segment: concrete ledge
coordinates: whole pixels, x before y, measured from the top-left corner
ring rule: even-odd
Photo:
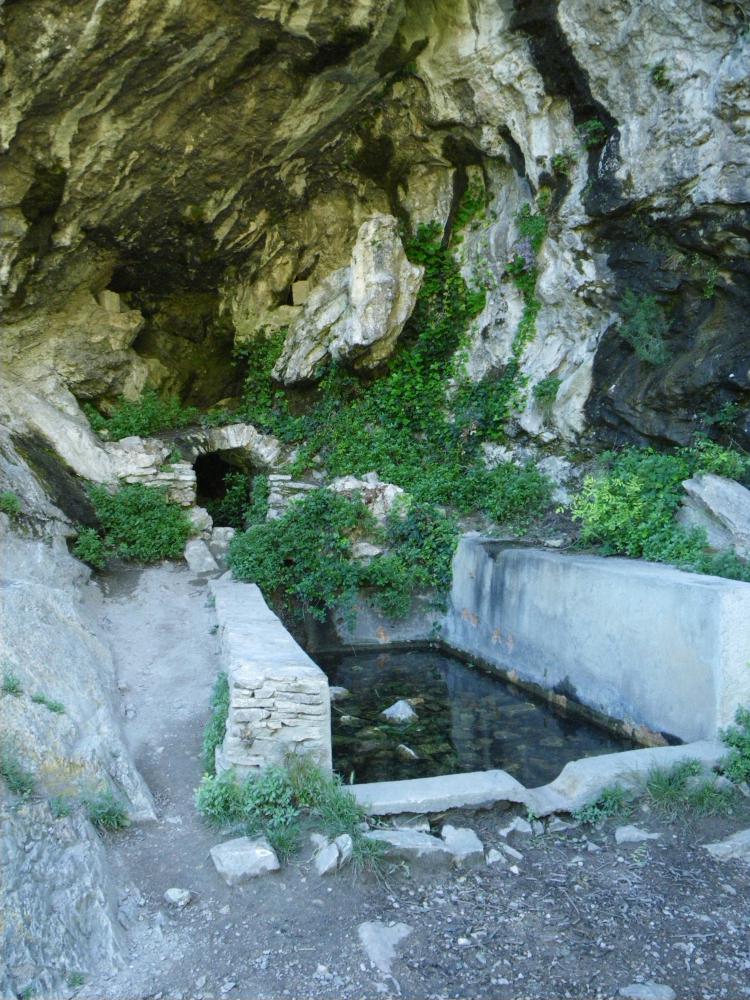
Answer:
[[[526,788],[504,770],[492,770],[406,780],[354,785],[350,789],[361,806],[371,815],[438,812],[444,809],[487,806],[500,801],[524,803],[527,793]]]
[[[679,746],[648,748],[580,759],[566,764],[559,776],[551,783],[528,791],[525,801],[530,810],[540,817],[556,812],[572,812],[595,800],[606,787],[616,785],[630,791],[637,791],[645,787],[649,774],[656,769],[670,770],[686,760],[697,760],[708,771],[718,764],[726,754],[726,747],[718,741],[701,741]]]
[[[616,785],[630,791],[638,791],[644,788],[651,772],[658,768],[669,770],[686,760],[698,760],[707,772],[719,763],[726,753],[726,747],[717,741],[702,741],[686,745],[643,749],[580,759],[568,763],[554,782],[529,790],[506,772],[501,770],[453,774],[428,778],[355,785],[350,789],[368,815],[394,815],[402,813],[431,813],[460,808],[479,808],[502,802],[522,804],[540,817],[559,812],[574,812],[597,799],[605,788]]]
[[[235,581],[229,573],[209,584],[215,599],[223,663],[229,680],[230,703],[225,738],[216,755],[217,772],[233,768],[242,777],[271,764],[280,764],[289,753],[309,755],[321,766],[329,770],[332,766],[330,699],[327,677],[294,640],[265,602],[258,586]]]
[[[464,536],[454,559],[451,605],[442,638],[449,646],[507,672],[510,678],[532,683],[577,701],[606,716],[686,741],[716,738],[721,728],[732,722],[737,706],[750,703],[750,584],[684,572],[670,567],[633,560],[572,555],[509,546],[477,536]]]

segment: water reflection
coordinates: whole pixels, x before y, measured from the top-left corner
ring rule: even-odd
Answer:
[[[319,659],[332,685],[346,687],[351,696],[333,705],[334,768],[346,778],[361,782],[398,779],[495,768],[505,769],[529,787],[552,781],[568,760],[633,748],[634,744],[543,702],[537,702],[513,686],[473,669],[457,659],[432,650],[410,650],[329,656]],[[417,720],[407,725],[390,724],[380,713],[400,699],[408,699],[417,713]]]

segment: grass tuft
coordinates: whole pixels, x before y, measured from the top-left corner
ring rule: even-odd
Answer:
[[[31,700],[33,703],[42,705],[55,714],[65,714],[65,706],[60,702],[50,698],[42,693],[37,693],[32,695]]]
[[[18,677],[10,672],[6,672],[3,677],[2,686],[1,684],[0,691],[5,695],[18,697],[24,692],[20,681]]]
[[[124,805],[109,789],[83,798],[82,803],[86,809],[88,818],[99,831],[115,831],[127,828],[130,824]]]
[[[34,792],[35,784],[33,775],[21,764],[16,750],[9,741],[5,740],[0,743],[0,774],[11,792],[23,798],[30,796]]]

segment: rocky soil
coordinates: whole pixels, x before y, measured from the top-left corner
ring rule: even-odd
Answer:
[[[631,821],[661,837],[641,843],[615,843],[615,820],[596,828],[574,827],[545,835],[501,834],[511,815],[498,809],[447,817],[452,824],[474,828],[487,848],[498,849],[503,859],[477,868],[423,872],[405,865],[384,865],[380,877],[345,871],[323,879],[314,872],[310,849],[277,872],[231,889],[218,878],[207,851],[223,838],[205,827],[195,813],[191,797],[201,775],[200,742],[218,657],[206,582],[178,566],[123,572],[110,579],[100,619],[114,643],[127,737],[160,809],[158,822],[106,836],[107,853],[120,886],[119,920],[128,930],[130,946],[126,967],[85,983],[76,995],[89,998],[183,998],[321,998],[393,996],[424,998],[616,997],[621,987],[651,981],[669,986],[682,999],[749,996],[750,868],[739,861],[716,862],[702,846],[750,824],[750,803],[740,797],[734,815],[721,819],[666,820],[639,810]],[[190,891],[190,902],[182,908],[165,902],[164,892],[172,887]]]

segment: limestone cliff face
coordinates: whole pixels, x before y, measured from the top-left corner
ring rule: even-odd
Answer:
[[[64,386],[81,399],[134,395],[148,381],[206,405],[232,392],[234,374],[228,362],[232,342],[299,317],[291,286],[304,281],[312,288],[349,263],[360,225],[378,212],[410,225],[434,219],[450,230],[465,185],[481,179],[490,202],[461,245],[466,267],[488,284],[488,303],[475,328],[468,366],[474,377],[492,376],[507,362],[521,312],[520,294],[500,276],[518,241],[515,219],[519,209],[547,188],[552,220],[539,262],[537,331],[521,358],[531,386],[549,376],[561,380],[555,405],[542,414],[530,392],[519,427],[541,441],[570,440],[590,428],[603,438],[681,441],[725,403],[747,404],[750,390],[746,336],[750,168],[747,12],[743,3],[700,0],[617,0],[604,6],[585,0],[311,0],[230,0],[98,0],[29,0],[4,7],[0,182],[4,193],[2,362],[14,373],[61,401]],[[640,359],[621,332],[621,304],[626,291],[655,296],[663,315],[665,360],[658,365]],[[736,423],[735,436],[750,442],[750,423]]]

